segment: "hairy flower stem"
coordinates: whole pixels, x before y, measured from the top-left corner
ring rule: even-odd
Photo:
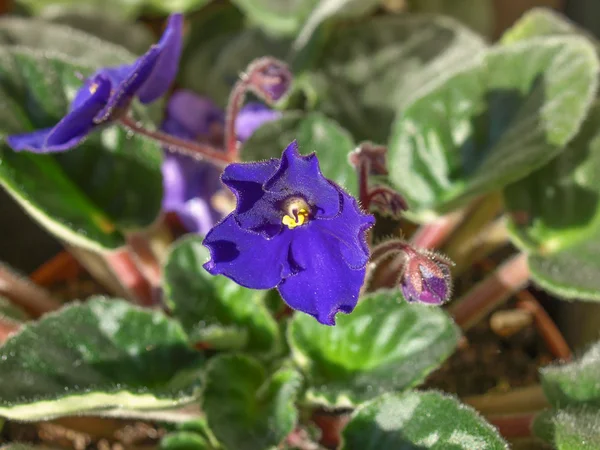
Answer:
[[[160,131],[150,130],[146,128],[140,123],[127,115],[119,119],[119,123],[127,129],[137,134],[144,136],[157,142],[165,149],[170,152],[177,153],[192,157],[198,160],[204,160],[222,168],[235,161],[226,153],[206,144],[200,143],[179,138]]]
[[[466,331],[499,305],[506,301],[513,295],[526,286],[529,281],[530,274],[527,262],[527,254],[519,253],[504,263],[495,271],[475,286],[461,298],[453,302],[450,308],[450,312],[453,316],[457,324]]]
[[[265,91],[265,86],[268,88],[269,83],[273,85],[284,82],[288,84],[285,88],[286,92],[291,80],[291,74],[284,63],[272,57],[264,57],[251,62],[234,86],[230,94],[226,110],[225,137],[225,154],[233,161],[239,160],[239,143],[237,139],[235,126],[237,118],[244,103],[248,92],[253,92],[270,105],[277,101],[279,97],[275,98]],[[271,80],[267,73],[269,68],[281,71],[273,74]],[[278,78],[278,75],[283,75],[285,80]]]
[[[421,226],[411,238],[412,243],[417,247],[422,248],[434,249],[439,248],[459,225],[466,215],[467,211],[466,209],[461,209],[441,217],[430,223]]]
[[[45,289],[36,285],[26,278],[21,276],[4,264],[0,264],[0,296],[6,297],[14,303],[22,308],[35,318],[39,317],[48,312],[59,309],[62,305],[59,301],[54,299]]]

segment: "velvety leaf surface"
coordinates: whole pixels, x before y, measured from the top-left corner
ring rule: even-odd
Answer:
[[[17,420],[35,420],[84,413],[101,409],[118,407],[129,410],[140,410],[170,407],[193,400],[199,387],[203,356],[189,347],[186,335],[178,323],[159,312],[144,310],[118,299],[93,298],[83,304],[75,303],[43,317],[40,321],[24,325],[19,333],[8,339],[0,349],[0,415]]]
[[[307,377],[306,401],[328,407],[351,407],[386,392],[403,390],[418,384],[433,370],[437,368],[455,349],[460,333],[448,315],[439,308],[407,303],[398,291],[379,291],[363,298],[350,315],[338,315],[336,327],[324,327],[308,315],[295,315],[288,330],[288,338],[294,360]]]
[[[328,39],[306,82],[319,103],[319,109],[352,132],[357,141],[368,140],[383,144],[387,141],[393,119],[397,111],[405,105],[418,89],[422,89],[444,74],[463,66],[486,47],[481,38],[451,19],[440,17],[407,15],[403,16],[384,16],[336,28]]]
[[[159,448],[161,450],[212,450],[213,448],[201,435],[187,431],[179,431],[177,432],[169,433],[161,440]]]
[[[63,10],[70,9],[79,10],[83,4],[88,7],[101,8],[114,11],[119,11],[120,15],[126,17],[134,18],[142,12],[160,13],[185,12],[200,8],[210,0],[170,0],[166,1],[162,0],[87,0],[84,2],[80,0],[17,0],[18,3],[24,6],[34,15],[45,14],[59,8]]]
[[[408,6],[411,13],[421,13],[436,14],[453,17],[455,19],[466,25],[483,36],[490,37],[494,30],[494,4],[492,0],[455,0],[450,2],[443,0],[408,0]]]
[[[350,421],[342,432],[343,443],[340,450],[379,450],[384,449],[423,450],[427,449],[444,450],[503,450],[509,448],[495,429],[488,423],[471,407],[461,404],[454,398],[435,391],[408,391],[404,393],[387,394],[362,405],[354,412]]]
[[[282,368],[269,376],[257,360],[241,355],[222,355],[213,359],[208,368],[202,406],[207,416],[210,427],[219,441],[229,450],[262,450],[274,448],[292,431],[298,419],[298,413],[295,406],[296,397],[301,383],[301,377],[294,369]]]
[[[561,408],[572,406],[592,406],[596,408],[600,407],[600,343],[596,342],[581,356],[571,363],[558,363],[542,368],[540,374],[543,388],[547,398],[554,407]]]
[[[130,136],[118,127],[111,127],[94,134],[74,150],[56,154],[39,155],[28,152],[15,152],[4,143],[0,144],[0,184],[20,203],[22,207],[49,231],[62,240],[92,249],[115,248],[125,243],[122,231],[144,227],[152,223],[159,212],[162,198],[161,151],[156,144],[136,136]],[[70,101],[81,84],[77,73],[90,74],[93,69],[72,62],[64,56],[48,56],[47,52],[17,48],[0,48],[0,136],[52,126],[66,113]]]
[[[547,434],[544,438],[549,438],[549,440],[557,450],[594,450],[600,448],[600,414],[598,410],[587,408],[569,408],[546,413],[545,422]]]
[[[526,176],[557,156],[578,132],[596,94],[599,64],[593,46],[584,38],[571,36],[530,39],[513,45],[494,48],[470,68],[460,71],[422,93],[397,117],[389,145],[390,180],[408,200],[413,218],[423,220],[463,204],[474,196],[501,188]]]
[[[587,241],[593,246],[593,236],[599,234],[600,226],[600,187],[598,180],[600,173],[600,131],[597,126],[600,121],[600,102],[595,102],[579,133],[563,152],[549,163],[521,180],[508,186],[504,192],[506,205],[513,218],[510,225],[512,237],[519,245],[532,252],[548,255]],[[580,254],[580,250],[566,253],[576,257]],[[564,273],[566,278],[573,275]],[[559,254],[556,259],[561,259]]]
[[[348,154],[355,148],[355,144],[349,132],[322,114],[316,112],[305,115],[299,112],[284,112],[281,119],[263,124],[244,144],[241,155],[245,161],[254,161],[272,158],[280,158],[282,152],[295,138],[298,142],[300,151],[303,155],[315,152],[318,156],[321,169],[324,176],[334,181],[353,194],[357,194],[357,176],[355,170],[348,161]]]
[[[94,67],[119,65],[126,63],[131,63],[134,59],[134,55],[124,48],[122,41],[127,42],[129,33],[121,36],[118,40],[119,44],[103,41],[93,35],[69,26],[53,23],[43,20],[7,16],[0,19],[0,46],[20,46],[64,55]],[[147,48],[141,48],[141,53],[145,52]],[[83,26],[85,22],[79,21],[79,25]],[[134,25],[133,30],[137,29]],[[149,42],[153,43],[154,39]]]
[[[201,266],[209,259],[209,252],[202,244],[201,236],[191,236],[179,241],[172,249],[165,267],[164,276],[165,301],[176,318],[181,322],[193,341],[209,344],[212,348],[225,349],[242,349],[268,354],[277,350],[281,343],[277,324],[265,306],[266,291],[247,289],[224,277],[211,275]]]
[[[522,40],[540,36],[546,36],[570,34],[580,34],[581,30],[564,16],[550,9],[544,8],[533,8],[522,15],[520,19],[516,21],[512,27],[505,31],[500,41],[503,44],[511,44]]]
[[[313,9],[319,4],[319,0],[233,0],[233,3],[239,7],[245,14],[251,22],[256,24],[270,34],[282,36],[292,36],[298,31],[305,20],[310,14]]]
[[[76,9],[70,8],[65,9],[53,8],[49,13],[44,15],[43,18],[55,24],[71,27],[100,38],[104,42],[108,42],[124,47],[136,55],[140,55],[147,51],[151,45],[157,40],[148,27],[138,22],[126,20],[115,11],[108,11],[104,8],[81,7]],[[61,47],[54,47],[58,51],[63,51]],[[56,45],[51,42],[45,45]],[[87,55],[93,57],[94,55]]]
[[[277,40],[266,35],[257,29],[241,29],[242,17],[234,10],[225,8],[213,10],[205,19],[193,23],[179,75],[182,87],[193,90],[199,94],[207,96],[224,108],[227,102],[230,91],[250,62],[257,58],[268,56],[285,59],[289,49],[289,43],[282,40]]]

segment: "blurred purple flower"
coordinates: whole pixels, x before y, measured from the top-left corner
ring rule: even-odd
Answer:
[[[165,31],[159,42],[152,47],[132,64],[99,69],[92,76],[85,80],[83,86],[78,90],[67,114],[53,127],[22,134],[9,136],[6,141],[16,151],[27,150],[39,153],[59,152],[68,150],[78,144],[97,127],[106,123],[124,112],[134,97],[138,98],[141,103],[151,103],[166,93],[176,75],[182,48],[183,16],[179,14],[173,14],[169,18]]]
[[[213,275],[221,274],[248,288],[265,289],[277,287],[282,297],[291,308],[310,314],[323,324],[334,325],[337,312],[350,313],[356,305],[361,287],[364,281],[369,252],[365,239],[366,231],[374,224],[374,218],[361,211],[356,200],[333,182],[323,177],[316,155],[303,156],[298,153],[297,144],[295,140],[284,151],[281,158],[260,162],[230,164],[223,173],[222,182],[235,194],[237,201],[236,209],[212,229],[205,238],[204,244],[210,251],[211,259],[203,266]]]
[[[175,212],[187,230],[205,235],[224,215],[216,210],[210,201],[223,187],[220,181],[221,171],[208,162],[198,161],[190,157],[166,151],[165,159],[162,167],[164,184],[163,208],[164,212]],[[209,99],[197,95],[189,91],[181,90],[172,96],[167,107],[167,117],[162,127],[163,131],[181,138],[193,140],[223,140],[222,135],[225,113]],[[249,138],[256,129],[265,122],[277,119],[281,114],[259,103],[249,103],[242,108],[237,118],[235,125],[238,138],[242,142]]]

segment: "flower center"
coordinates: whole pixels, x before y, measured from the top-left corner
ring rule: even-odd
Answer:
[[[287,214],[283,216],[282,223],[290,229],[293,229],[304,224],[308,223],[310,214],[310,208],[304,199],[295,197],[288,200],[285,205],[284,210]]]
[[[93,94],[97,91],[98,87],[98,83],[94,82],[89,86],[89,90],[91,94]]]

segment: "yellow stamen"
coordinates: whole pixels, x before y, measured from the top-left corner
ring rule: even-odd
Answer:
[[[296,217],[292,215],[285,215],[282,220],[282,223],[288,227],[289,229],[293,229],[306,223],[308,220],[309,213],[306,209],[302,208],[297,211],[295,215]]]
[[[90,85],[89,90],[91,94],[93,94],[97,91],[98,85],[98,83],[94,83]]]

